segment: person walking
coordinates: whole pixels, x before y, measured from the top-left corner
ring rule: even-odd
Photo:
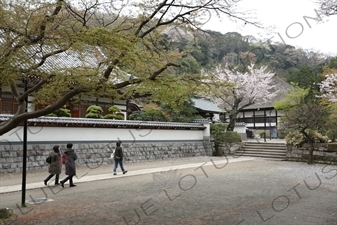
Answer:
[[[65,170],[65,174],[68,175],[66,178],[59,182],[64,189],[64,183],[68,181],[69,179],[70,185],[68,186],[72,187],[74,187],[76,186],[73,182],[73,176],[77,175],[76,174],[76,167],[75,162],[77,159],[77,155],[74,150],[73,148],[73,144],[72,143],[68,143],[67,146],[67,150],[64,151],[65,157],[66,155]]]
[[[44,180],[44,184],[47,185],[47,182],[55,175],[56,175],[55,180],[55,185],[59,185],[59,176],[61,173],[62,166],[61,159],[60,147],[59,145],[55,145],[53,148],[53,151],[51,152],[50,159],[50,164],[48,170],[48,172],[51,174]]]
[[[124,159],[123,151],[121,145],[121,141],[117,141],[116,143],[116,147],[114,157],[114,162],[113,175],[117,175],[116,170],[118,166],[118,164],[119,164],[124,175],[128,171],[124,169],[123,164],[123,157]]]

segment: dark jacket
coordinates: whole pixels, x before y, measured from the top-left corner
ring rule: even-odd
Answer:
[[[61,157],[57,153],[53,151],[51,154],[51,162],[49,166],[48,172],[51,174],[61,174],[62,165],[61,161]]]
[[[123,156],[124,158],[122,147],[118,146],[120,147],[116,147],[115,154],[114,155],[114,159],[119,159],[123,160]]]
[[[65,156],[66,155],[65,172],[66,175],[72,176],[76,175],[76,169],[75,160],[77,160],[77,155],[73,149],[68,149],[64,151]]]

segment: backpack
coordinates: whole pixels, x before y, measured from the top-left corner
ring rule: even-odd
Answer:
[[[49,165],[51,162],[51,154],[46,158],[46,161]]]
[[[64,164],[66,163],[66,155],[64,153],[61,157],[61,161],[63,165]]]

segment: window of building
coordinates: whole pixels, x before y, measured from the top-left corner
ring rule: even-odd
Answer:
[[[6,114],[14,114],[13,111],[13,103],[7,102],[2,102],[1,113]]]
[[[71,104],[71,109],[74,110],[79,110],[79,108],[78,104]]]
[[[12,99],[15,97],[11,94],[13,93],[6,92],[2,92],[1,94],[1,98],[5,98]]]

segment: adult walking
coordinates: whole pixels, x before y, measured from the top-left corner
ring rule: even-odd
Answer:
[[[74,150],[73,148],[73,144],[72,143],[68,143],[67,146],[67,150],[64,151],[65,157],[66,155],[65,170],[65,174],[68,175],[66,178],[61,181],[60,182],[62,187],[64,188],[64,183],[68,181],[69,179],[70,185],[68,186],[72,187],[74,187],[76,186],[73,182],[73,176],[77,175],[76,174],[76,167],[75,162],[77,159],[77,155]]]
[[[113,173],[114,171],[113,175],[117,175],[116,170],[118,166],[118,164],[119,164],[124,175],[128,171],[124,169],[123,164],[123,160],[124,156],[123,151],[121,145],[121,141],[117,141],[116,143],[116,147],[114,157],[114,164]]]
[[[55,145],[53,148],[53,151],[51,152],[50,159],[51,159],[48,171],[51,174],[44,180],[44,184],[47,185],[47,183],[55,174],[55,185],[59,185],[59,176],[61,173],[62,165],[61,160],[60,147],[59,145]]]

